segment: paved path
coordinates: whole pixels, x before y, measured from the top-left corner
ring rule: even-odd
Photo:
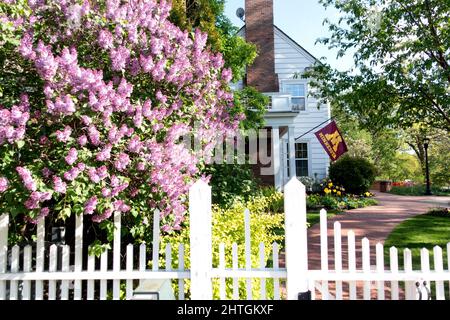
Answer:
[[[427,212],[429,208],[433,207],[442,206],[450,207],[450,197],[422,196],[400,196],[384,193],[374,192],[379,205],[375,206],[351,210],[343,214],[334,217],[328,220],[328,227],[329,265],[330,269],[334,268],[333,255],[333,225],[336,220],[341,223],[343,240],[342,241],[343,257],[344,263],[343,267],[346,268],[347,246],[346,238],[348,230],[353,230],[356,236],[357,250],[357,267],[361,267],[361,254],[360,247],[362,238],[366,237],[370,240],[372,263],[375,262],[375,251],[373,246],[379,242],[383,243],[388,236],[397,225],[409,218]],[[318,224],[308,229],[309,269],[320,269],[320,226]]]
[[[372,268],[376,265],[375,244],[379,242],[383,243],[395,227],[408,218],[427,212],[429,208],[441,206],[450,207],[450,197],[398,196],[385,193],[374,192],[379,205],[371,207],[350,210],[343,214],[334,217],[328,220],[328,237],[329,269],[334,269],[334,248],[333,227],[334,221],[340,221],[342,229],[342,253],[343,261],[342,266],[344,270],[348,268],[347,233],[350,230],[354,230],[356,237],[356,258],[357,268],[362,268],[361,238],[366,237],[370,240],[371,248],[371,262]],[[321,269],[320,254],[320,226],[318,224],[308,229],[308,244],[309,270]],[[363,282],[356,282],[358,299],[362,298]],[[348,283],[343,283],[343,298],[348,300]],[[376,300],[377,294],[375,283],[372,283],[371,298]],[[331,294],[335,294],[335,283],[330,281],[328,289]],[[386,283],[385,290],[386,298],[390,300],[390,288],[389,283]],[[404,298],[404,292],[400,289],[400,298]],[[316,297],[320,299],[321,294],[318,291]]]

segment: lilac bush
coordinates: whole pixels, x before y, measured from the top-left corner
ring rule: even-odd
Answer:
[[[207,151],[213,147],[213,136],[218,132],[225,133],[236,130],[243,115],[235,111],[232,101],[233,97],[228,85],[231,78],[230,70],[224,69],[222,56],[206,49],[206,35],[198,31],[190,33],[183,31],[167,20],[171,7],[167,1],[145,0],[78,1],[74,0],[9,0],[0,5],[0,30],[9,30],[3,40],[17,77],[21,76],[20,89],[10,88],[11,95],[0,97],[0,150],[3,161],[0,167],[0,209],[15,216],[24,216],[30,223],[50,214],[63,219],[68,214],[87,214],[96,222],[102,222],[116,212],[131,214],[137,218],[159,209],[164,222],[163,231],[180,230],[185,214],[188,188],[199,176],[199,167],[202,163],[201,152],[193,150],[180,142],[180,137],[192,132],[195,125],[195,136]],[[19,5],[25,9],[16,10]]]

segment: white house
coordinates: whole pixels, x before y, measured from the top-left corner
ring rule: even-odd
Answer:
[[[266,118],[266,126],[271,131],[269,147],[272,158],[273,176],[260,176],[264,182],[280,188],[292,177],[294,173],[298,176],[308,176],[314,178],[321,179],[327,176],[330,161],[328,156],[314,134],[317,129],[304,135],[308,131],[331,118],[330,105],[322,105],[318,108],[317,100],[308,95],[309,88],[308,84],[309,80],[301,77],[306,68],[310,67],[318,60],[275,25],[273,19],[273,0],[246,0],[245,19],[245,25],[238,33],[258,47],[259,55],[254,64],[248,68],[245,80],[236,85],[240,87],[247,85],[251,85],[270,97],[270,101]]]

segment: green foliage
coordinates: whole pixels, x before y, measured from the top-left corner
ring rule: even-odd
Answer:
[[[241,90],[235,91],[235,107],[240,113],[244,113],[246,115],[246,119],[241,122],[241,128],[246,130],[253,129],[258,129],[264,127],[265,123],[264,116],[267,110],[266,108],[268,104],[268,97],[262,94],[252,87],[246,87]]]
[[[207,166],[201,171],[206,175],[211,175],[210,184],[212,188],[212,199],[213,203],[218,205],[221,207],[228,207],[237,199],[246,201],[250,194],[254,193],[257,189],[258,185],[251,168],[249,165],[229,164],[212,164]]]
[[[233,75],[233,81],[237,81],[243,78],[245,74],[246,66],[252,63],[258,54],[255,46],[236,34],[238,30],[224,14],[224,8],[225,0],[172,0],[173,7],[171,14],[171,20],[181,28],[187,30],[193,30],[193,28],[199,28],[204,32],[208,33],[208,43],[214,51],[222,52],[225,62],[225,66],[231,68]]]
[[[321,199],[320,203],[324,208],[329,209],[335,209],[333,210],[339,209],[339,201],[337,198],[330,195],[325,195],[327,196],[322,196]]]
[[[253,197],[254,203],[263,202],[262,208],[264,208],[263,212],[264,211],[272,213],[284,213],[284,199],[283,194],[274,187],[262,187],[258,192],[259,197]],[[255,207],[256,211],[259,210]]]
[[[280,214],[269,214],[269,208],[273,200],[267,199],[260,195],[252,198],[248,201],[237,201],[228,209],[221,209],[215,205],[213,209],[213,228],[212,233],[213,265],[217,267],[219,262],[219,255],[218,250],[220,243],[224,243],[226,252],[226,266],[231,267],[232,263],[231,248],[233,243],[237,243],[238,247],[238,259],[240,268],[245,268],[245,247],[244,212],[245,208],[249,208],[251,212],[250,228],[251,230],[251,259],[253,268],[259,268],[259,245],[262,241],[265,245],[265,253],[266,261],[270,267],[271,261],[272,243],[276,242],[282,245],[284,238],[284,215]],[[189,225],[187,224],[180,232],[164,235],[161,239],[161,249],[160,253],[164,258],[165,247],[169,242],[172,247],[172,259],[174,268],[178,268],[178,246],[181,242],[185,247],[185,266],[188,270],[190,266],[189,255],[190,251],[189,246]],[[260,284],[259,280],[253,280],[253,297],[258,299],[259,295]],[[241,297],[245,297],[245,279],[239,280],[239,291]],[[227,296],[231,297],[232,289],[232,283],[227,280],[226,285]],[[214,297],[218,299],[218,284],[214,281]],[[273,288],[268,281],[268,296]],[[186,281],[185,291],[188,292],[190,283]],[[160,265],[164,265],[165,261],[161,258]],[[272,195],[272,199],[279,196]]]
[[[358,194],[358,195],[368,191],[375,179],[376,171],[374,165],[365,159],[356,157],[344,156],[330,166],[329,175],[332,181],[344,187],[347,193]]]
[[[423,185],[405,186],[393,186],[390,191],[390,193],[398,195],[418,196],[422,196],[424,195],[426,190],[426,186],[422,184]],[[433,195],[440,196],[446,196],[450,195],[450,190],[435,186],[431,186],[431,190],[433,194]]]
[[[423,122],[446,131],[450,131],[450,107],[448,89],[450,82],[450,60],[449,21],[450,2],[446,0],[434,0],[414,1],[406,0],[390,1],[378,0],[374,1],[356,0],[349,1],[331,0],[319,0],[326,7],[332,6],[339,11],[341,17],[337,23],[326,20],[331,34],[328,38],[319,39],[320,43],[327,45],[331,49],[337,49],[339,57],[351,53],[354,60],[354,68],[345,72],[335,70],[326,64],[318,64],[306,77],[315,79],[310,85],[319,88],[318,93],[321,103],[325,100],[332,101],[335,107],[350,111],[357,116],[366,128],[382,128],[388,125],[406,128],[417,122]]]

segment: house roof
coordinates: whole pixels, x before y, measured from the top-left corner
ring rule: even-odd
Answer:
[[[305,52],[306,54],[316,62],[317,62],[321,63],[322,62],[318,59],[302,46],[296,41],[293,39],[287,34],[282,30],[274,24],[273,27],[278,31],[291,42],[295,46],[301,51]],[[242,32],[245,28],[245,25],[239,29],[238,34]]]

